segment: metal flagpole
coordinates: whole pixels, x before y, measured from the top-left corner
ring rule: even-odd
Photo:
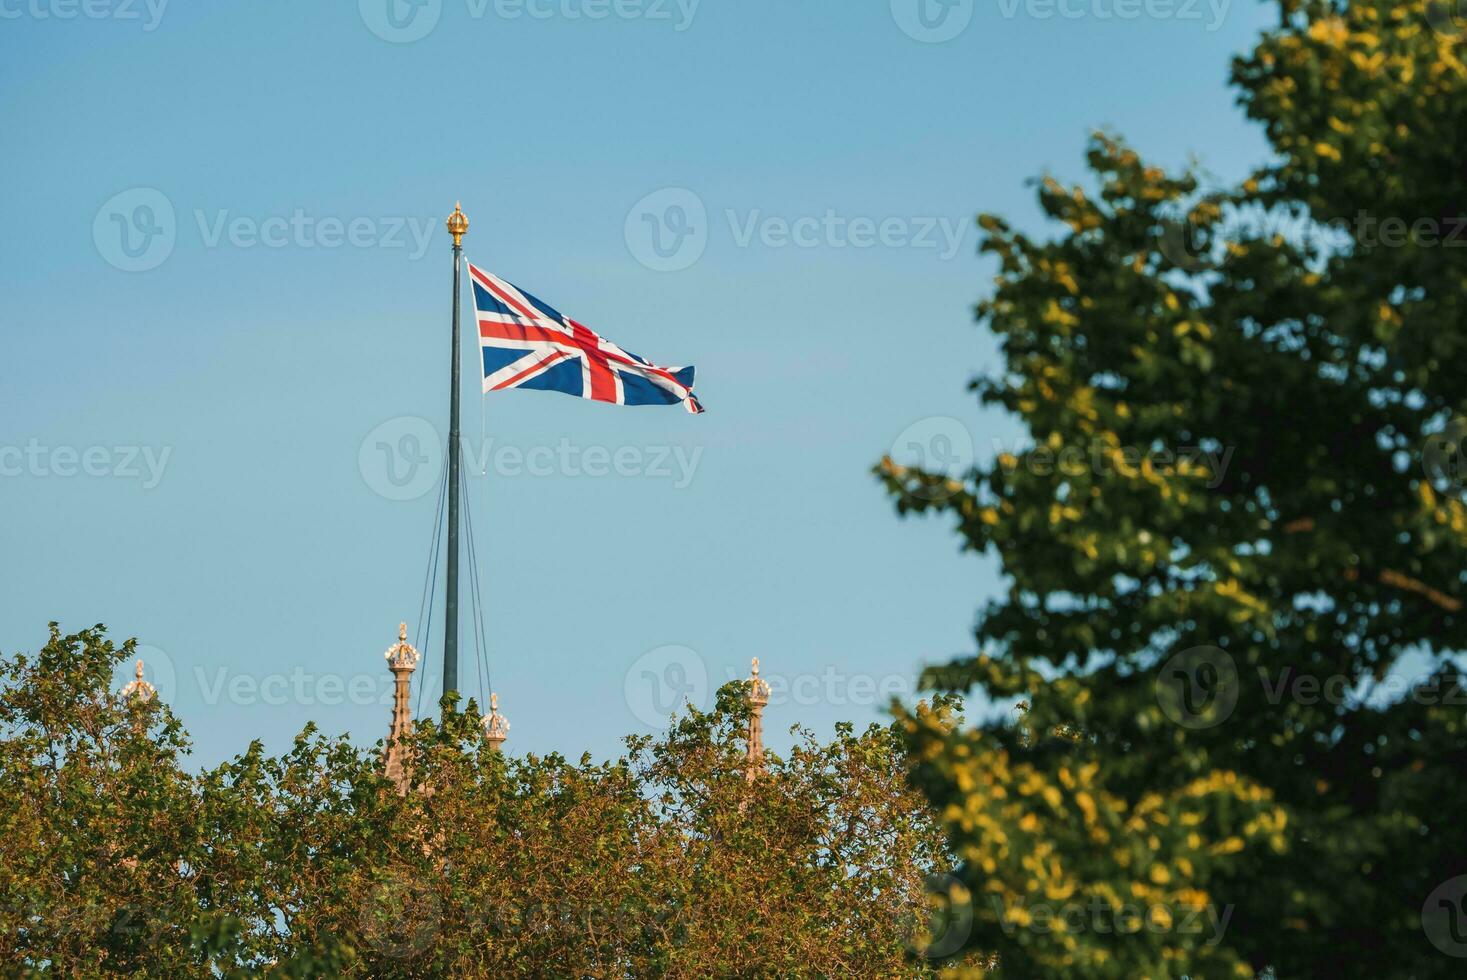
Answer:
[[[460,417],[460,291],[461,241],[468,228],[468,220],[456,201],[455,210],[447,220],[447,228],[453,240],[453,263],[452,348],[450,418],[448,443],[447,534],[447,582],[445,610],[443,689],[445,695],[458,692],[458,611],[460,458],[461,454]]]

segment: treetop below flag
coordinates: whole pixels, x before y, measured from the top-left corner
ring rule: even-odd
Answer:
[[[518,388],[557,391],[593,400],[629,405],[682,403],[692,414],[705,411],[693,393],[694,367],[661,368],[623,349],[526,292],[468,263],[478,322],[485,392]]]

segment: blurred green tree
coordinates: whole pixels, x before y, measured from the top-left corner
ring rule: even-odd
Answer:
[[[1022,712],[956,730],[932,710],[909,716],[918,783],[941,811],[973,898],[973,945],[997,953],[1002,976],[1461,976],[1467,938],[1467,842],[1455,822],[1467,802],[1463,682],[1449,655],[1461,646],[1467,579],[1467,386],[1467,43],[1451,4],[1284,1],[1279,25],[1232,69],[1243,106],[1264,128],[1277,156],[1237,188],[1203,188],[1195,171],[1169,175],[1106,133],[1091,140],[1087,188],[1042,180],[1038,202],[1064,229],[1049,241],[1026,236],[991,214],[979,218],[999,275],[977,318],[1000,338],[1004,370],[972,384],[984,404],[1004,407],[1028,427],[1028,447],[961,474],[929,473],[885,459],[877,469],[902,511],[952,514],[966,548],[996,554],[1010,588],[979,613],[976,654],[929,672],[938,689],[981,688],[1003,706],[1023,700]],[[1409,691],[1392,686],[1405,657],[1418,657],[1432,675]]]

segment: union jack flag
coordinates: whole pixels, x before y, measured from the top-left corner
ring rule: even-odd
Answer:
[[[694,367],[664,368],[628,352],[526,292],[468,263],[478,321],[485,392],[518,388],[557,391],[593,400],[629,405],[682,403],[691,414],[705,411],[693,393]]]

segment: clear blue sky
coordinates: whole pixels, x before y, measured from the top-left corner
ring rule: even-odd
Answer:
[[[465,254],[659,364],[695,364],[706,416],[669,408],[620,408],[530,391],[489,396],[490,474],[471,479],[494,686],[512,723],[512,751],[615,754],[623,733],[648,730],[654,682],[741,677],[756,654],[769,674],[797,684],[767,714],[775,747],[788,724],[878,719],[885,702],[868,688],[907,684],[921,666],[969,649],[974,609],[1000,585],[992,564],[960,553],[945,521],[899,521],[868,468],[898,442],[961,458],[964,437],[981,457],[1017,435],[1011,422],[978,412],[963,387],[995,354],[969,313],[993,272],[975,253],[972,215],[990,209],[1038,230],[1028,177],[1080,177],[1086,132],[1105,124],[1168,166],[1195,155],[1225,179],[1263,158],[1263,139],[1235,110],[1226,67],[1272,16],[1259,4],[1158,4],[1122,19],[1113,0],[1067,0],[1067,17],[1034,0],[915,12],[904,0],[704,0],[691,9],[671,2],[400,0],[391,20],[383,0],[156,5],[54,0],[0,0],[0,109],[7,173],[0,244],[0,556],[0,649],[34,650],[51,619],[140,638],[205,765],[240,751],[256,735],[277,750],[309,719],[370,744],[387,727],[385,650],[403,618],[414,634],[435,500],[412,492],[403,437],[446,429],[450,244],[441,222],[458,198],[472,221]],[[479,454],[481,402],[465,345],[465,436]],[[480,693],[467,618],[462,687]],[[417,677],[437,680],[440,626]]]

